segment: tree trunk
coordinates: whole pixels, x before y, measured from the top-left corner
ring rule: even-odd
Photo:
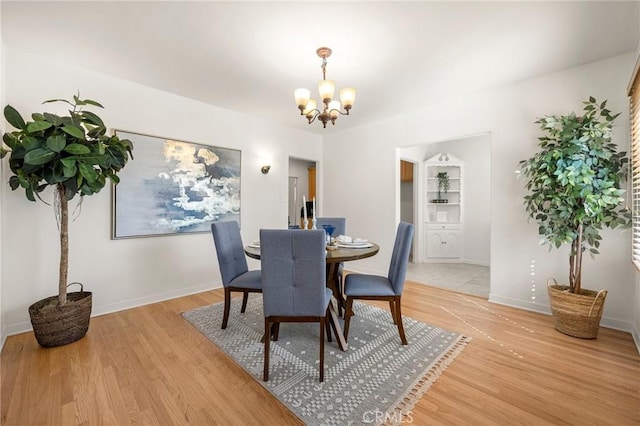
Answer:
[[[583,242],[583,227],[581,223],[578,227],[578,236],[573,242],[571,248],[572,252],[569,259],[570,267],[569,282],[570,292],[575,293],[579,293],[581,288],[581,276],[582,256],[583,252],[582,248]]]
[[[66,304],[67,298],[68,261],[68,208],[68,201],[66,198],[65,186],[58,182],[56,189],[58,193],[59,200],[60,216],[59,232],[60,234],[60,258],[59,281],[58,300],[60,305]]]

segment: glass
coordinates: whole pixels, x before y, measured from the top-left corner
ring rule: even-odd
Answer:
[[[329,225],[327,224],[321,226],[324,228],[326,235],[326,242],[329,246],[332,242],[332,237],[334,230],[335,232],[335,228],[333,225]]]

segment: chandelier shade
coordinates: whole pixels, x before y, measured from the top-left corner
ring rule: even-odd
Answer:
[[[307,118],[309,125],[317,119],[321,122],[326,129],[326,123],[331,122],[333,126],[340,115],[348,115],[355,101],[356,91],[354,88],[344,88],[339,91],[340,97],[340,101],[332,99],[335,93],[335,82],[331,80],[326,80],[326,58],[330,56],[332,52],[330,48],[322,47],[316,50],[318,56],[322,58],[322,67],[323,79],[318,82],[318,90],[322,109],[318,109],[316,100],[311,98],[310,90],[305,88],[299,88],[295,90],[294,95],[296,103],[301,114]]]

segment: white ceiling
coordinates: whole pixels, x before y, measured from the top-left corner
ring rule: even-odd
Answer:
[[[2,34],[6,48],[30,51],[193,99],[319,133],[337,131],[441,102],[448,97],[521,80],[635,50],[640,38],[640,2],[275,2],[58,2],[2,1]],[[294,105],[293,89],[306,86],[316,95],[316,85],[322,75],[315,49],[326,45],[334,50],[328,61],[327,78],[335,80],[338,88],[352,86],[359,90],[351,116],[339,118],[335,128],[323,130],[320,123],[307,124]]]

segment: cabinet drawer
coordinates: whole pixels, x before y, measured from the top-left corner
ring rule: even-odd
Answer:
[[[461,228],[461,224],[457,224],[437,223],[427,223],[427,230],[460,230]]]

